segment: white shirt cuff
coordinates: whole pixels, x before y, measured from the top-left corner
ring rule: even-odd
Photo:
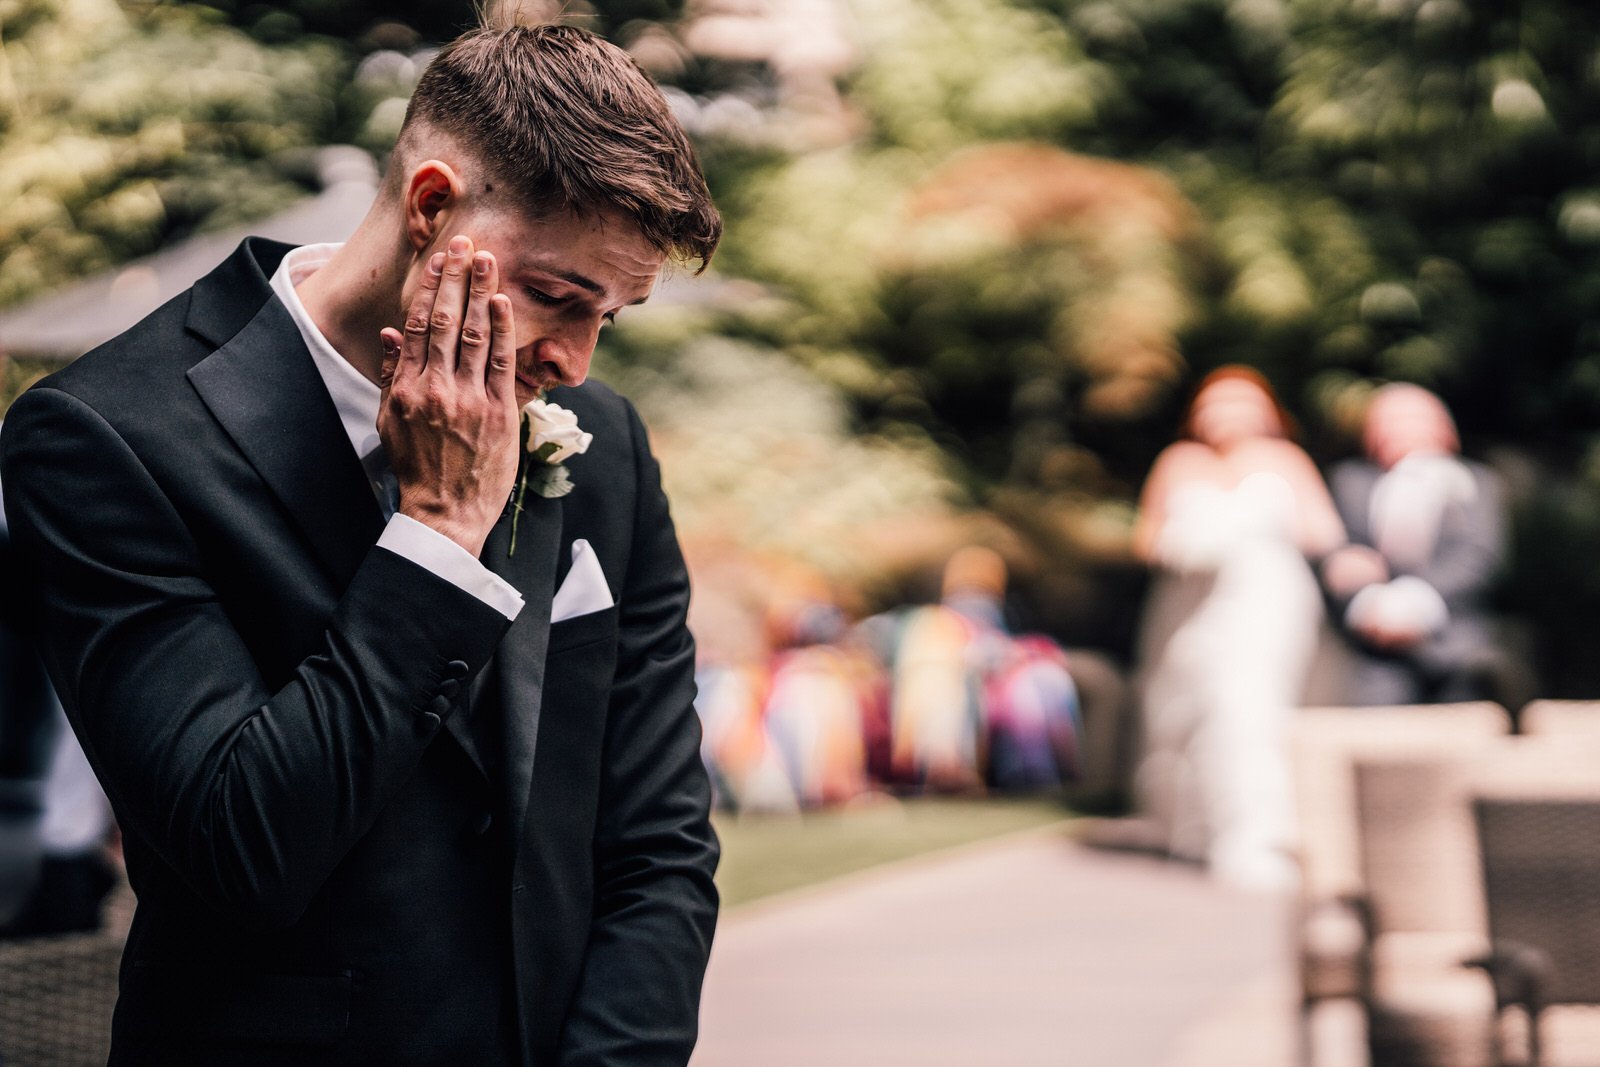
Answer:
[[[477,559],[451,539],[404,514],[396,513],[389,520],[377,543],[381,547],[408,559],[494,608],[509,620],[515,620],[524,604],[523,596],[512,586],[489,570]]]

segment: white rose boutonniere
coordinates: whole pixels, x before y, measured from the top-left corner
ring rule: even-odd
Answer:
[[[526,494],[530,487],[539,495],[548,498],[559,498],[574,488],[563,462],[572,456],[585,453],[594,438],[579,427],[576,415],[540,396],[528,402],[521,411],[521,439],[526,454],[523,458],[514,501],[509,554],[515,551],[517,527]]]

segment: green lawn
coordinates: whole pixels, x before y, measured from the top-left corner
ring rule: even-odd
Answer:
[[[1043,826],[1070,818],[1073,813],[1056,799],[953,799],[913,798],[794,816],[717,816],[714,821],[723,845],[723,857],[717,878],[725,906],[732,907],[774,894],[900,859],[1026,829]]]

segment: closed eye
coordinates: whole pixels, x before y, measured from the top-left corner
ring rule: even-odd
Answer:
[[[569,302],[570,297],[558,297],[530,286],[524,286],[525,293],[535,302],[548,306],[559,306]],[[617,312],[605,312],[601,317],[607,324],[614,324],[617,317]]]

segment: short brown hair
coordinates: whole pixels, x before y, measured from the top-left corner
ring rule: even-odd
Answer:
[[[492,179],[504,185],[522,208],[533,212],[613,210],[633,220],[644,237],[661,251],[706,267],[721,237],[722,221],[712,202],[695,152],[659,90],[626,52],[581,28],[555,24],[469,31],[445,47],[426,68],[410,101],[401,135],[402,147],[414,123],[424,123],[453,138],[483,163]]]

